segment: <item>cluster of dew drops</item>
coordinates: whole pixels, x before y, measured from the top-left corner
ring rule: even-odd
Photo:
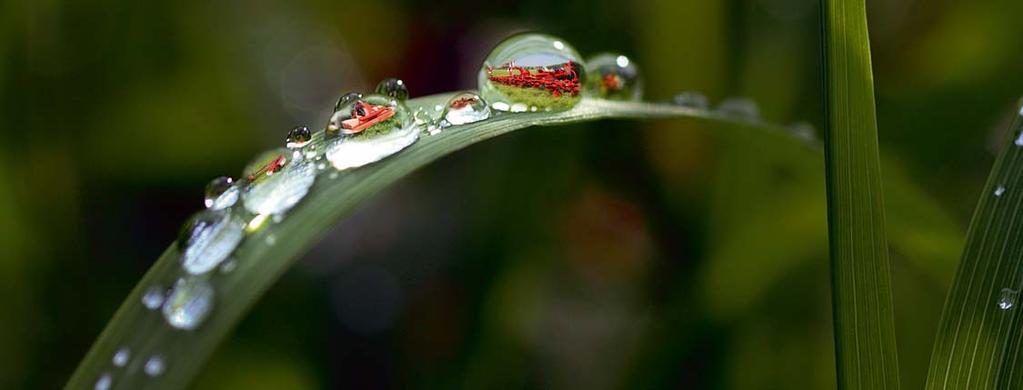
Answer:
[[[195,330],[209,317],[214,307],[216,292],[212,281],[217,275],[230,273],[239,265],[233,254],[242,242],[271,223],[277,223],[304,198],[320,174],[329,171],[329,178],[336,178],[339,172],[371,164],[399,152],[417,141],[422,136],[434,136],[448,130],[457,131],[458,126],[484,121],[499,116],[527,112],[551,112],[571,109],[585,96],[596,99],[635,101],[642,97],[642,83],[638,68],[627,56],[605,52],[594,56],[583,63],[575,49],[563,40],[548,35],[529,33],[510,37],[495,47],[485,60],[479,72],[478,91],[457,92],[444,106],[411,110],[405,105],[410,93],[402,79],[386,79],[370,94],[351,92],[340,97],[324,130],[316,135],[307,127],[296,127],[287,134],[284,146],[260,154],[244,170],[240,178],[220,177],[210,180],[205,190],[204,209],[191,217],[185,224],[177,241],[183,275],[170,286],[154,285],[144,290],[140,299],[146,309],[160,313],[168,326],[185,331]],[[95,390],[106,390],[113,384],[112,372],[129,366],[133,359],[131,347],[123,346],[110,358],[114,371],[102,373],[95,383]],[[749,119],[758,117],[756,105],[747,99],[729,99],[716,108],[723,115]],[[698,109],[708,109],[707,99],[699,93],[687,92],[674,96],[672,104]],[[140,366],[146,376],[161,376],[168,363],[161,354],[150,354]],[[264,243],[270,247],[277,241],[273,234],[265,234]],[[323,136],[320,144],[312,142],[315,136]]]
[[[1000,292],[996,305],[997,308],[1003,311],[1007,311],[1013,309],[1016,305],[1020,291],[1019,289],[1009,288],[1003,288]],[[1017,147],[1023,147],[1023,127],[1016,130],[1017,134],[1013,143]],[[993,196],[999,198],[1003,196],[1007,190],[1004,184],[998,184],[993,192]],[[1020,101],[1018,114],[1020,121],[1019,123],[1023,123],[1023,101]]]

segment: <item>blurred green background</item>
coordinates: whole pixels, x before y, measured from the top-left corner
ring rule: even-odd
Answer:
[[[660,388],[811,389],[835,387],[822,159],[792,142],[676,121],[615,121],[528,130],[483,143],[431,165],[378,196],[337,227],[270,291],[219,349],[195,383],[195,388]],[[0,190],[0,388],[51,388],[61,386],[130,289],[173,238],[184,218],[201,207],[203,185],[213,176],[237,173],[259,150],[280,144],[292,125],[323,126],[339,93],[367,89],[386,76],[403,77],[415,96],[473,87],[477,68],[490,47],[514,31],[536,30],[561,36],[586,55],[612,49],[631,55],[645,73],[647,100],[665,100],[682,90],[702,91],[714,104],[730,96],[751,97],[769,122],[821,124],[818,10],[815,0],[749,0],[539,1],[418,3],[397,1],[179,2],[17,0],[0,3],[0,166],[7,168]],[[868,2],[884,174],[917,183],[918,187],[888,186],[888,211],[907,215],[890,219],[893,246],[899,356],[906,388],[921,387],[935,327],[970,215],[992,160],[993,148],[1023,91],[1021,1],[891,0]]]

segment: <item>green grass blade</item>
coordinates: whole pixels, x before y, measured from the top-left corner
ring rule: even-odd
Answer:
[[[1020,367],[1023,350],[1023,320],[1016,300],[1007,311],[998,306],[1004,288],[1011,294],[1017,294],[1020,288],[1023,265],[1023,243],[1020,239],[1020,230],[1023,225],[1023,150],[1013,142],[1023,129],[1023,120],[1017,115],[1011,126],[1009,136],[990,173],[973,216],[959,267],[946,301],[932,354],[927,383],[928,389],[951,389],[1020,388],[1023,384],[1023,371]]]
[[[823,30],[824,90],[826,99],[825,156],[830,249],[832,268],[832,288],[838,385],[845,389],[899,388],[899,373],[897,359],[891,284],[891,268],[888,250],[877,136],[876,118],[868,35],[864,0],[821,0]]]
[[[217,274],[211,282],[217,293],[214,310],[202,325],[194,331],[177,330],[166,325],[159,313],[145,309],[139,300],[144,291],[153,285],[170,286],[182,273],[177,249],[173,246],[162,255],[125,300],[67,384],[69,388],[91,388],[102,373],[112,372],[112,389],[157,388],[182,388],[188,384],[219,343],[255,302],[290,265],[331,227],[351,211],[358,203],[422,166],[443,156],[475,143],[515,130],[533,126],[561,124],[611,118],[657,118],[678,117],[698,120],[741,131],[767,132],[796,143],[783,129],[758,122],[729,120],[707,111],[660,104],[584,100],[572,110],[559,113],[525,113],[499,116],[486,121],[447,129],[440,136],[425,136],[409,148],[381,162],[342,173],[333,178],[327,173],[322,173],[304,200],[281,221],[246,238],[234,255],[238,267],[228,274]],[[146,359],[157,354],[165,359],[165,369],[157,378],[145,375],[143,369]],[[436,95],[410,100],[409,108],[424,107],[433,112],[434,104],[445,104],[449,95]],[[112,369],[111,358],[120,346],[131,347],[132,358],[125,368]],[[313,142],[321,143],[322,132],[315,135]],[[266,239],[272,234],[275,244],[269,244]]]

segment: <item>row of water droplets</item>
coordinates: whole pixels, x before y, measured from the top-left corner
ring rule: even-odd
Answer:
[[[371,164],[399,152],[417,141],[421,134],[436,135],[446,129],[490,119],[499,112],[561,111],[572,108],[583,95],[616,100],[638,100],[641,94],[639,74],[635,65],[625,55],[601,54],[590,59],[584,68],[575,50],[561,39],[541,34],[523,34],[511,37],[497,46],[481,66],[479,92],[466,91],[456,94],[443,106],[432,107],[439,116],[422,107],[412,112],[405,106],[410,94],[406,86],[399,78],[381,81],[373,94],[347,93],[339,98],[324,131],[315,134],[306,127],[297,127],[288,132],[284,146],[261,154],[252,161],[238,178],[224,176],[213,179],[206,185],[203,210],[190,217],[183,227],[176,244],[180,253],[181,276],[168,286],[156,284],[144,289],[139,299],[145,308],[159,314],[167,325],[182,331],[192,331],[200,327],[213,312],[217,295],[213,281],[218,275],[232,272],[239,265],[233,255],[242,242],[272,223],[279,223],[307,194],[320,173],[332,168],[329,177],[336,178],[339,172]],[[98,390],[108,390],[114,383],[116,370],[127,368],[135,357],[130,346],[121,346],[111,357],[112,370],[101,373],[93,386]],[[169,364],[160,353],[146,355],[140,369],[149,377],[161,376]],[[263,243],[271,247],[277,240],[272,234],[265,234]],[[596,76],[587,82],[587,70]]]
[[[285,146],[259,154],[237,179],[225,176],[212,179],[205,188],[204,209],[191,217],[185,224],[177,241],[183,274],[169,286],[154,285],[144,290],[140,299],[144,307],[160,314],[167,325],[183,331],[198,329],[212,313],[217,296],[212,279],[231,272],[239,265],[233,255],[241,243],[271,223],[279,223],[307,194],[319,175],[332,167],[327,177],[335,179],[339,172],[371,164],[399,152],[417,141],[421,135],[437,135],[447,129],[515,113],[564,111],[572,108],[585,96],[598,99],[636,101],[642,97],[642,81],[636,64],[623,54],[600,53],[583,62],[576,50],[563,40],[552,36],[531,33],[513,36],[496,46],[482,64],[478,77],[478,91],[457,92],[444,106],[419,107],[412,113],[406,105],[410,93],[402,79],[382,80],[372,94],[349,92],[340,97],[324,130],[315,134],[306,127],[296,127],[286,134]],[[724,101],[717,109],[720,114],[751,120],[759,117],[757,106],[747,98]],[[707,98],[689,91],[675,96],[672,104],[707,110]],[[154,377],[163,374],[168,363],[160,353],[147,356],[142,371]],[[127,367],[133,356],[129,347],[120,347],[111,358],[114,369]],[[94,388],[101,390],[111,387],[114,379],[110,371],[98,376]],[[268,246],[275,245],[276,237],[266,233],[263,242]]]
[[[996,303],[996,307],[1001,310],[1005,311],[1013,309],[1016,305],[1020,291],[1019,289],[1011,288],[1006,287],[1001,290],[998,299]],[[993,192],[994,197],[999,198],[1003,196],[1007,190],[1004,184],[998,184]],[[1018,132],[1013,143],[1017,147],[1023,147],[1023,128],[1015,130]],[[1023,123],[1023,101],[1021,101],[1019,107],[1018,115],[1020,123]]]

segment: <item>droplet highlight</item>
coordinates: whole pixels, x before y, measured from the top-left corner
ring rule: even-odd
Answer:
[[[251,164],[249,168],[257,167],[264,163],[261,168],[255,168],[254,173],[249,176],[253,178],[245,188],[242,195],[242,199],[245,209],[254,214],[267,215],[283,213],[292,208],[307,195],[308,191],[315,181],[316,173],[314,163],[303,158],[301,153],[289,154],[284,150],[274,150],[260,156]]]
[[[167,323],[175,328],[186,330],[193,330],[203,323],[210,313],[213,306],[214,291],[211,285],[203,279],[198,277],[186,277],[178,280],[162,308],[163,315]]]
[[[111,374],[107,373],[103,373],[97,380],[94,386],[94,390],[109,390],[112,384],[112,378]]]
[[[126,347],[122,347],[116,351],[112,358],[112,362],[114,366],[118,367],[122,367],[126,366],[130,359],[130,350]]]
[[[404,101],[408,99],[410,95],[407,87],[403,80],[395,78],[389,78],[381,81],[377,86],[375,90],[375,94],[386,96],[399,101]]]
[[[229,256],[237,247],[244,237],[244,221],[233,218],[231,208],[222,210],[204,210],[194,215],[186,224],[179,235],[178,244],[181,255],[181,262],[184,269],[190,274],[199,275],[208,272]]]
[[[478,76],[478,88],[482,97],[494,109],[500,111],[522,112],[542,110],[547,111],[561,111],[571,109],[581,98],[580,91],[586,79],[579,55],[576,50],[559,38],[543,34],[527,33],[512,36],[497,45],[485,59]]]
[[[443,115],[444,121],[449,125],[461,125],[478,122],[488,119],[491,115],[490,108],[484,100],[476,94],[471,92],[462,92],[452,97],[447,104]]]
[[[587,75],[586,92],[588,96],[611,100],[633,101],[641,99],[642,94],[642,84],[639,70],[635,63],[628,57],[620,54],[602,53],[590,58],[586,62]]]
[[[408,109],[398,100],[379,95],[369,95],[346,106],[335,112],[328,127],[328,137],[325,155],[333,167],[339,170],[354,168],[378,161],[407,147],[418,139],[419,133]]]
[[[1006,190],[1004,186],[999,185],[994,191],[994,196],[998,197],[1002,196],[1005,192]]]
[[[1013,289],[1009,288],[1003,288],[1001,292],[997,305],[999,309],[1004,310],[1008,310],[1014,307],[1017,299],[1018,294],[1018,290]]]
[[[1013,143],[1018,146],[1023,146],[1023,131],[1021,131]]]
[[[146,362],[143,369],[145,373],[149,376],[154,377],[161,375],[165,369],[165,363],[163,357],[159,355],[154,355],[149,358]]]
[[[235,183],[233,178],[226,176],[222,176],[213,179],[206,185],[204,193],[204,204],[206,208],[217,210],[224,209],[232,206],[236,203],[239,196],[239,190]]]
[[[141,301],[145,307],[151,310],[155,310],[161,307],[165,298],[165,294],[164,289],[158,286],[152,286],[146,290],[143,294]]]

